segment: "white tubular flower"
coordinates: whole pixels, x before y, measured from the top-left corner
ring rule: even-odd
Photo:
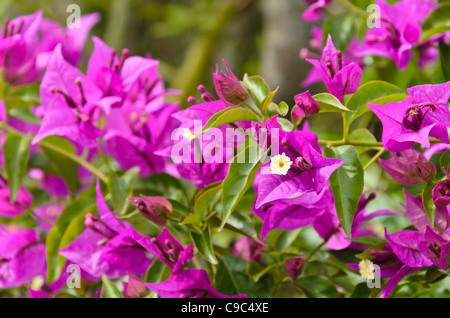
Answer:
[[[293,163],[289,157],[285,155],[284,151],[281,155],[279,154],[271,158],[270,169],[271,167],[272,174],[285,175],[286,175],[292,164]]]
[[[361,275],[362,278],[367,279],[374,279],[374,267],[373,263],[369,260],[367,259],[363,259],[365,260],[361,260],[359,264],[359,271]]]

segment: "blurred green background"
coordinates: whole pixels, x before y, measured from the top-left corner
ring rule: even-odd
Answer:
[[[220,69],[225,70],[222,59],[228,63],[239,79],[246,73],[263,75],[272,89],[281,86],[276,99],[284,100],[291,106],[294,102],[293,96],[303,91],[298,85],[305,77],[310,68],[309,64],[299,58],[300,48],[308,46],[311,24],[304,22],[300,16],[306,7],[304,1],[292,0],[107,0],[98,1],[92,0],[76,1],[72,0],[1,0],[0,5],[0,15],[1,21],[24,14],[30,14],[42,8],[45,17],[55,20],[64,25],[71,12],[67,12],[68,4],[76,4],[80,6],[82,15],[98,11],[102,17],[91,34],[101,37],[106,43],[120,51],[124,48],[130,49],[132,55],[143,56],[148,53],[161,61],[160,70],[168,88],[181,89],[186,93],[181,100],[184,104],[187,96],[194,95],[199,84],[203,84],[210,90],[214,90],[212,76],[218,63]],[[92,49],[92,40],[86,44],[85,63]]]

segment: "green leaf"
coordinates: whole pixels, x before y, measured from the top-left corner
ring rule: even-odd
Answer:
[[[434,284],[448,277],[449,276],[446,272],[439,268],[433,267],[432,267],[427,270],[425,277],[428,284]]]
[[[275,247],[277,251],[283,252],[284,251],[289,247],[293,245],[292,244],[297,238],[302,230],[301,227],[300,229],[289,231],[284,231],[277,239]]]
[[[346,104],[349,109],[353,110],[357,110],[367,104],[372,103],[373,100],[383,97],[396,94],[405,94],[404,90],[399,87],[383,81],[375,80],[377,81],[371,81],[361,85],[359,89],[350,97]]]
[[[146,273],[144,281],[148,283],[157,283],[161,281],[161,276],[166,265],[157,259],[155,258]]]
[[[341,298],[341,296],[334,285],[331,281],[323,277],[319,276],[308,276],[306,277],[301,277],[296,280],[295,284],[301,288],[306,294],[310,298]]]
[[[261,164],[261,161],[259,156],[260,148],[253,144],[249,144],[234,157],[229,169],[227,176],[223,182],[223,191],[222,198],[223,210],[222,223],[219,230],[220,232],[226,223],[231,214],[238,203],[252,184],[254,178]],[[263,156],[263,157],[268,153],[269,148]],[[247,162],[242,162],[244,160]]]
[[[268,114],[267,109],[268,111],[267,106],[268,108],[269,104],[273,104],[272,102],[273,98],[279,89],[279,87],[277,87],[274,91],[270,92],[263,101],[261,106],[261,110],[264,115]],[[279,107],[275,104],[277,108]]]
[[[268,106],[265,113],[266,118],[270,118],[277,114],[280,115],[281,115],[282,112],[281,111],[277,104],[271,102]]]
[[[35,83],[36,84],[19,86],[12,91],[8,93],[4,100],[5,105],[9,111],[16,108],[28,109],[34,105],[40,105],[39,84]],[[33,113],[33,118],[39,121]]]
[[[281,116],[285,116],[287,115],[289,111],[289,107],[287,103],[283,101],[278,104],[279,111],[280,109],[280,114]]]
[[[350,240],[350,241],[364,245],[371,246],[376,244],[379,243],[385,242],[385,240],[377,237],[359,237],[351,239]]]
[[[435,34],[442,33],[450,29],[450,23],[449,19],[450,15],[450,3],[448,2],[442,4],[433,11],[427,18],[423,23],[422,27],[424,31],[423,31],[420,43],[428,39]]]
[[[4,161],[6,175],[8,180],[9,192],[10,192],[9,199],[11,203],[15,202],[17,195],[19,189],[23,178],[27,169],[30,145],[32,139],[31,136],[25,136],[15,133],[9,132],[3,147]]]
[[[139,168],[135,167],[126,171],[122,176],[118,176],[116,173],[110,172],[108,180],[108,189],[111,194],[114,210],[120,215],[125,214],[127,207],[130,202],[127,198],[131,197],[133,192],[133,186],[139,172]]]
[[[361,85],[357,92],[352,95],[347,102],[346,105],[350,110],[357,111],[356,114],[350,114],[346,117],[354,119],[352,121],[357,118],[361,116],[371,110],[367,107],[369,103],[378,104],[382,104],[387,103],[393,101],[399,101],[398,99],[404,96],[401,100],[405,99],[406,97],[404,90],[399,87],[383,81],[375,80],[377,81],[371,81]],[[389,98],[384,98],[392,95],[402,95],[400,96],[396,96]]]
[[[76,191],[79,187],[80,183],[78,177],[78,167],[77,163],[63,155],[50,149],[46,147],[42,147],[42,149],[49,161],[45,166],[39,167],[44,171],[51,174],[55,174],[62,177],[66,182],[69,188],[72,192]],[[73,145],[67,140],[63,138],[56,136],[45,137],[44,141],[68,152],[75,155],[75,150]]]
[[[229,257],[224,257],[220,259],[215,278],[216,289],[220,292],[227,295],[232,295],[240,293],[240,287],[239,280],[235,276],[235,271],[233,271],[232,264],[233,258]],[[244,270],[246,266],[244,264],[243,268]]]
[[[204,216],[208,209],[208,208],[214,200],[213,200],[220,191],[222,188],[222,182],[218,182],[213,184],[212,184],[199,191],[195,197],[194,202],[195,200],[194,207],[194,213],[200,216],[202,220]]]
[[[404,94],[395,94],[387,96],[378,98],[377,98],[369,102],[370,103],[382,105],[392,102],[399,102],[405,99],[410,96]],[[367,104],[366,104],[362,106],[349,118],[348,124],[348,128],[352,123],[353,121],[365,114],[371,111]]]
[[[283,116],[285,116],[289,111],[289,106],[284,102],[280,102],[280,104],[278,105],[272,102],[270,102],[265,110],[264,115],[265,115],[270,118],[277,114]]]
[[[190,232],[191,238],[199,252],[206,260],[212,264],[217,264],[218,262],[214,252],[211,237],[211,233],[209,225],[208,228],[203,231],[202,233]]]
[[[450,150],[448,150],[441,156],[439,161],[440,169],[445,173],[444,169],[448,172],[446,173],[450,172]]]
[[[232,123],[238,121],[253,121],[258,122],[257,116],[251,111],[239,106],[232,106],[224,109],[213,115],[208,121],[200,132],[194,132],[197,133],[203,133],[213,128],[226,124]]]
[[[215,287],[217,291],[223,294],[228,295],[245,294],[249,298],[265,298],[270,297],[270,288],[264,279],[259,279],[258,283],[252,283],[245,272],[248,262],[248,261],[241,258],[224,256],[219,259],[219,265],[216,272],[215,279]]]
[[[246,194],[242,197],[235,209],[237,211],[244,212],[251,211],[253,208],[254,203],[256,198],[256,194],[254,193],[252,189],[249,189]]]
[[[102,289],[101,293],[100,298],[124,298],[122,294],[118,289],[108,278],[104,273],[102,276]]]
[[[435,181],[430,184],[426,184],[422,192],[422,199],[424,207],[431,224],[434,224],[435,215],[436,209],[436,207],[433,200],[432,193],[433,188],[439,183]]]
[[[36,105],[40,104],[40,100],[32,99],[24,97],[19,97],[9,96],[9,97],[5,99],[5,105],[7,105],[7,108],[13,110],[11,109],[22,108],[28,108],[34,105]]]
[[[320,107],[320,113],[329,112],[351,112],[351,110],[346,107],[334,96],[328,93],[320,93],[313,96],[312,95],[313,99],[317,101]]]
[[[234,211],[228,220],[224,227],[226,229],[232,232],[249,237],[250,238],[261,244],[265,244],[258,239],[258,235],[252,221],[248,215],[244,214]],[[213,226],[219,227],[221,225],[221,221],[217,216],[213,216],[207,220]]]
[[[328,273],[328,271],[331,267],[323,262],[318,260],[311,260],[304,264],[303,270],[302,271],[302,275],[306,277],[309,276],[326,276]]]
[[[279,265],[275,264],[272,264],[268,266],[264,266],[254,261],[250,261],[247,266],[245,270],[245,272],[249,277],[251,282],[253,283],[257,283],[260,279],[263,276]]]
[[[376,137],[368,130],[364,128],[360,128],[352,132],[349,136],[350,141],[356,141],[373,142],[377,142]],[[356,145],[356,149],[357,149],[359,154],[361,154],[374,148],[371,147],[357,146]]]
[[[326,157],[340,159],[344,161],[343,165],[333,172],[330,178],[330,182],[337,213],[341,226],[348,237],[351,237],[351,228],[354,216],[355,216],[357,206],[362,194],[364,186],[364,170],[361,164],[358,153],[355,147],[351,146],[343,146],[335,149],[326,148],[324,152]]]
[[[48,268],[47,277],[47,283],[49,284],[56,280],[59,276],[60,272],[59,264],[60,262],[58,253],[61,241],[64,236],[67,229],[72,221],[78,216],[87,210],[95,209],[95,200],[92,198],[87,198],[84,195],[77,200],[70,202],[65,208],[57,219],[54,225],[47,236],[46,242],[47,264]]]
[[[172,205],[173,212],[177,213],[181,215],[186,216],[190,215],[191,212],[190,209],[180,202],[176,200],[172,199],[168,199],[168,200]]]
[[[350,298],[369,298],[371,291],[371,290],[365,282],[360,282],[362,283],[357,284],[349,297]]]
[[[344,51],[353,37],[358,33],[364,32],[367,30],[366,23],[366,19],[369,14],[370,13],[366,13],[366,17],[357,16],[354,14],[347,14],[337,15],[330,19],[324,21],[323,28],[323,35],[322,39],[323,43],[326,43],[329,33],[332,37],[333,43],[338,50]],[[368,4],[367,0],[364,10],[365,12]],[[357,30],[362,29],[364,30]]]
[[[384,242],[380,242],[373,245],[369,248],[361,253],[357,254],[354,256],[362,260],[364,259],[368,259],[371,260],[375,258],[375,256],[371,254],[371,251],[374,250],[380,251],[381,250],[386,246],[387,242],[386,241]]]
[[[192,224],[199,225],[204,220],[206,212],[210,209],[212,205],[216,204],[219,199],[219,193],[222,188],[222,182],[218,182],[207,186],[196,193],[194,199],[194,213],[188,215],[180,220],[180,225]]]
[[[30,108],[13,108],[8,111],[8,115],[26,122],[34,124],[39,125],[43,122],[33,114]]]
[[[246,74],[245,74],[243,79],[243,83],[247,88],[250,92],[253,99],[256,104],[260,109],[262,108],[262,104],[264,100],[270,93],[270,88],[262,77],[256,75],[254,76],[250,76],[250,77]]]
[[[282,117],[278,117],[277,120],[277,121],[281,126],[283,131],[293,131],[294,127],[294,125],[291,121],[287,119]]]
[[[433,36],[437,34],[441,34],[446,32],[446,31],[450,30],[450,21],[447,21],[440,24],[434,26],[427,30],[422,34],[420,42],[423,42],[429,39]]]
[[[257,232],[251,218],[246,214],[235,211],[230,217],[225,227],[230,230],[242,234],[251,238],[259,243],[264,244],[259,240]],[[226,227],[229,225],[231,227]]]
[[[85,217],[87,213],[92,212],[93,209],[95,209],[95,205],[91,205],[91,207],[85,210],[79,215],[72,220],[67,227],[63,235],[59,244],[59,250],[60,250],[66,247],[75,239],[82,233],[85,228]],[[60,272],[63,268],[66,262],[66,258],[58,254],[58,268],[56,272]]]
[[[446,81],[450,81],[450,63],[447,62],[450,60],[450,46],[445,44],[442,40],[439,44],[439,52],[441,68],[443,73],[443,75]]]

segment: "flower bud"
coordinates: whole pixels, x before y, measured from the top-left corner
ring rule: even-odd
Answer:
[[[94,219],[92,214],[91,213],[87,213],[85,217],[85,221],[84,223],[87,228],[93,228],[94,226]]]
[[[122,282],[124,289],[123,293],[126,298],[141,298],[146,296],[147,292],[146,293],[146,288],[144,282],[138,277],[134,275],[130,274],[127,276],[129,277],[128,282]]]
[[[263,258],[263,254],[259,253],[258,251],[265,247],[264,246],[250,238],[244,236],[236,242],[233,246],[232,255],[236,257],[240,257],[248,261],[252,261],[261,262],[262,258]]]
[[[436,185],[436,186],[432,191],[432,196],[435,206],[439,208],[440,207],[444,207],[450,204],[450,181],[449,179],[445,179]]]
[[[7,180],[0,175],[0,217],[13,218],[21,215],[25,213],[26,208],[30,207],[32,203],[33,198],[31,194],[24,186],[20,186],[17,194],[16,199],[12,204],[10,201],[10,193]]]
[[[430,184],[435,176],[436,174],[436,168],[434,164],[428,161],[422,153],[413,149],[409,149],[404,151],[396,153],[391,153],[391,159],[385,160],[380,159],[378,160],[382,168],[384,168],[394,180],[404,185],[412,186],[420,184],[424,181]]]
[[[293,120],[297,121],[305,117],[309,117],[314,115],[318,113],[320,109],[320,106],[311,96],[309,91],[306,91],[306,92],[299,94],[294,97],[296,105],[292,113]]]
[[[167,222],[166,216],[172,213],[172,205],[168,200],[163,197],[153,197],[145,196],[141,195],[140,198],[135,197],[129,198],[129,199],[145,217],[156,224],[161,226],[165,226]]]
[[[235,105],[239,105],[242,101],[247,99],[247,95],[236,76],[232,72],[227,63],[223,61],[228,71],[228,76],[221,71],[219,75],[218,65],[216,68],[216,72],[213,76],[216,91],[220,99],[227,104],[231,106]]]
[[[437,172],[436,167],[432,162],[420,162],[417,164],[417,168],[419,175],[422,179],[424,181],[428,184],[431,184]]]
[[[299,257],[297,258],[292,258],[287,260],[286,263],[286,267],[293,283],[294,282],[301,274],[304,266],[306,262],[305,259]]]

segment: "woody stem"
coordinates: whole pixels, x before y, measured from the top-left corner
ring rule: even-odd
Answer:
[[[383,149],[380,149],[374,157],[372,157],[370,161],[364,166],[364,170],[368,169],[377,159],[381,157],[386,150],[387,149],[381,148]]]

